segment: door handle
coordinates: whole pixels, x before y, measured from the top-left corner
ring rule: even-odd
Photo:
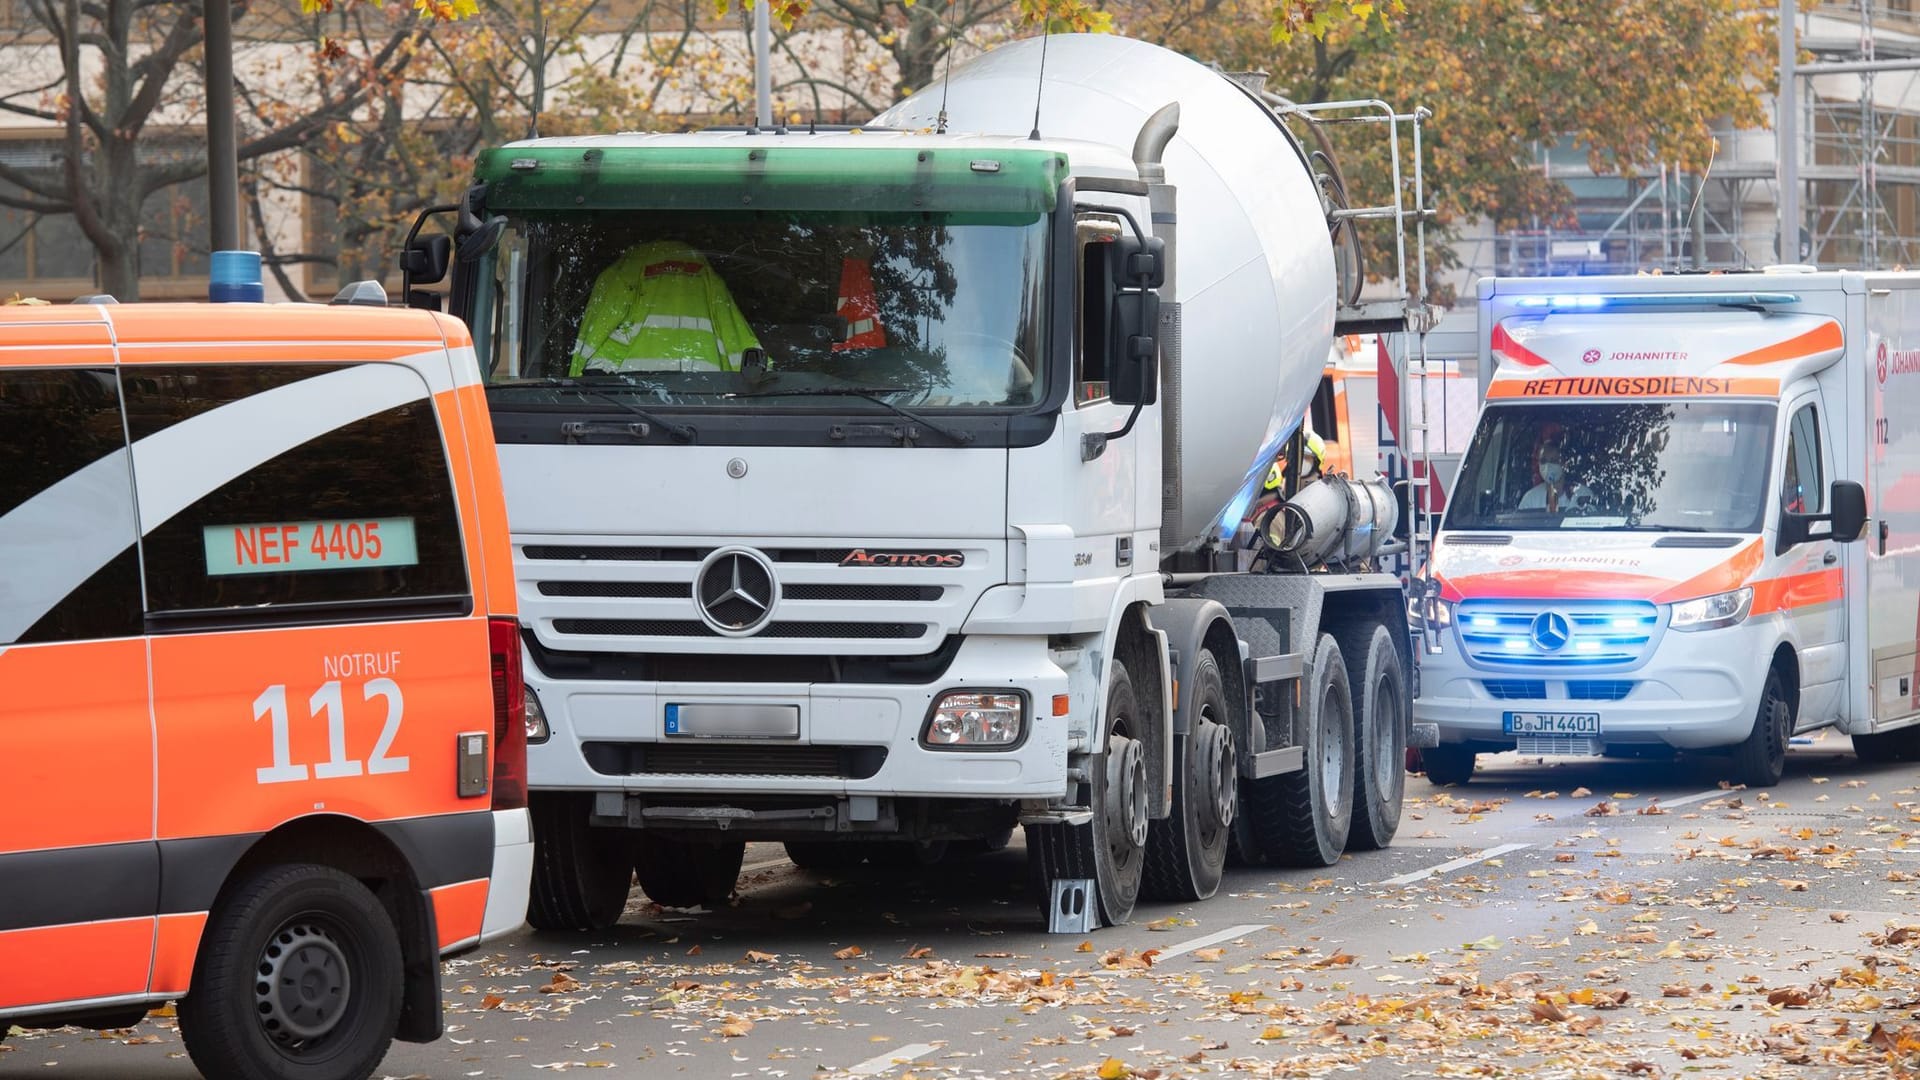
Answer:
[[[1823,555],[1823,564],[1830,565],[1835,564],[1839,558],[1837,552],[1830,550]]]

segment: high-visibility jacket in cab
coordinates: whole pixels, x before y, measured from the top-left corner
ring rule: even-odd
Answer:
[[[667,240],[636,244],[602,272],[595,281],[577,337],[570,370],[574,376],[587,371],[657,371],[738,370],[744,351],[760,345],[721,278],[698,252],[684,242]]]

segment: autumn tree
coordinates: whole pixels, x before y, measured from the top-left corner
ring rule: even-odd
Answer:
[[[1763,126],[1773,75],[1774,27],[1769,0],[1621,0],[1601,6],[1584,0],[1421,0],[1381,21],[1375,10],[1278,43],[1271,31],[1280,18],[1270,0],[1191,0],[1171,5],[1143,0],[1117,0],[1114,9],[1125,32],[1160,42],[1231,70],[1267,69],[1271,87],[1297,101],[1375,98],[1433,110],[1427,129],[1426,177],[1445,229],[1479,217],[1506,228],[1535,218],[1561,219],[1572,202],[1569,190],[1537,167],[1538,148],[1565,140],[1585,151],[1596,171],[1628,174],[1661,160],[1698,173],[1715,152],[1711,125],[1722,119],[1744,128]],[[1345,171],[1358,199],[1387,200],[1385,161],[1352,144]]]
[[[158,156],[150,150],[161,129],[197,129],[204,121],[198,63],[203,36],[201,0],[25,0],[26,24],[0,43],[0,54],[32,66],[40,74],[0,97],[0,109],[57,125],[61,145],[55,170],[33,170],[0,163],[0,204],[38,215],[72,214],[95,255],[100,288],[124,299],[139,298],[142,208],[150,197],[206,174],[204,140],[184,138],[175,152]],[[249,161],[300,147],[332,124],[351,116],[374,86],[405,66],[422,24],[408,11],[396,7],[385,30],[349,76],[316,84],[314,93],[271,125],[243,131],[238,156]],[[233,6],[237,27],[262,21],[242,3]]]

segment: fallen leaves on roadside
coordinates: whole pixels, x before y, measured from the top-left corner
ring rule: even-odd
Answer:
[[[539,987],[538,992],[545,994],[556,994],[576,992],[581,989],[581,984],[564,971],[556,971],[549,982]]]
[[[857,945],[851,945],[835,952],[834,957],[841,960],[850,960],[863,957],[867,954],[864,949]]]
[[[719,1034],[726,1038],[741,1038],[747,1036],[755,1026],[754,1020],[743,1017],[732,1017],[722,1024],[718,1029]]]
[[[1110,970],[1146,970],[1152,967],[1161,950],[1151,949],[1136,953],[1123,949],[1115,949],[1104,954],[1101,959],[1102,966]]]
[[[1223,958],[1225,950],[1221,948],[1206,948],[1195,950],[1193,954],[1195,961],[1205,963],[1217,962]]]

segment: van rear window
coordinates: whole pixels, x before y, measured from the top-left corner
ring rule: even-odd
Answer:
[[[469,609],[469,588],[447,455],[427,386],[413,371],[391,365],[173,365],[124,369],[125,393],[143,516],[155,514],[157,503],[185,504],[157,525],[148,519],[143,551],[150,614],[279,621],[300,608],[319,608],[332,618],[342,605],[398,614],[427,601],[421,613]],[[175,437],[167,475],[149,477],[141,440],[171,432]]]

